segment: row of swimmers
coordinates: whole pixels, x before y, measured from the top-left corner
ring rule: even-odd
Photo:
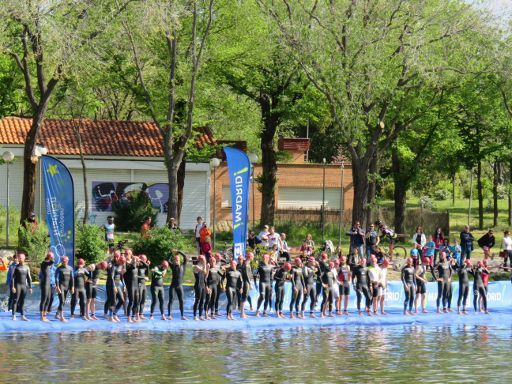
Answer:
[[[296,258],[292,264],[287,262],[280,266],[273,262],[269,255],[264,255],[258,266],[254,267],[254,255],[250,252],[245,256],[226,264],[218,253],[208,259],[201,255],[193,267],[195,297],[193,309],[194,320],[213,319],[219,316],[219,299],[221,291],[225,288],[227,299],[227,319],[233,319],[233,310],[238,309],[242,318],[246,318],[245,303],[249,304],[252,311],[253,305],[249,292],[255,283],[260,294],[256,305],[256,316],[268,316],[273,302],[277,317],[283,317],[285,284],[288,280],[292,285],[292,296],[289,305],[290,318],[304,318],[306,308],[309,301],[309,317],[315,317],[315,309],[321,295],[320,317],[339,315],[348,315],[348,304],[351,287],[356,291],[358,314],[362,314],[362,303],[368,315],[386,314],[384,307],[386,294],[388,260],[384,259],[379,266],[376,256],[372,256],[368,266],[365,258],[361,258],[358,265],[348,265],[345,255],[330,261],[326,253],[322,253],[319,259],[310,256],[304,264],[301,258]],[[40,312],[42,321],[49,321],[47,317],[51,310],[55,292],[59,300],[56,318],[65,322],[64,309],[67,297],[71,293],[71,316],[74,317],[76,305],[79,304],[81,319],[95,321],[97,284],[102,270],[107,272],[106,288],[107,298],[104,307],[104,316],[115,323],[120,321],[118,314],[122,307],[130,323],[144,319],[143,311],[147,293],[146,281],[150,280],[151,304],[150,320],[153,316],[158,303],[162,320],[172,319],[171,311],[174,298],[178,299],[181,318],[185,321],[183,281],[188,260],[184,254],[178,253],[154,268],[145,255],[135,256],[129,249],[122,253],[117,251],[105,261],[87,266],[81,258],[74,270],[70,267],[68,257],[63,257],[57,267],[53,255],[50,251],[41,265],[39,278],[41,293]],[[469,288],[469,275],[473,275],[474,307],[487,313],[486,284],[488,271],[481,262],[473,268],[469,260],[458,268],[441,253],[441,262],[431,271],[438,285],[437,309],[439,313],[441,301],[445,312],[451,311],[451,276],[456,272],[459,277],[459,289],[458,312],[465,314]],[[422,312],[426,312],[426,274],[430,267],[428,258],[424,258],[421,264],[414,268],[413,261],[410,257],[400,272],[405,293],[404,314],[411,314],[413,305],[417,314],[420,300]],[[21,313],[22,320],[27,320],[23,308],[27,292],[31,292],[32,284],[30,273],[23,254],[19,254],[12,274],[9,306],[15,320],[17,312]],[[168,271],[172,273],[166,317],[164,313],[164,278]]]

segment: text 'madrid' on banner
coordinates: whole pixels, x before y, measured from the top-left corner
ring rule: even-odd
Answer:
[[[230,178],[230,185],[233,225],[234,258],[245,255],[247,237],[248,223],[248,210],[249,190],[251,171],[251,164],[247,155],[243,151],[230,147],[224,147],[224,151],[226,155],[228,166],[228,170]]]
[[[57,264],[63,256],[69,256],[69,265],[74,265],[74,190],[73,179],[67,167],[56,158],[49,156],[42,156],[42,174],[44,185],[44,190],[46,213],[46,220],[50,236],[51,249],[55,257]]]

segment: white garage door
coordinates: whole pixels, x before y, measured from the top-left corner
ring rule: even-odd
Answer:
[[[278,208],[283,209],[321,209],[322,205],[322,188],[307,188],[287,187],[279,188]],[[341,192],[339,188],[325,188],[325,205],[326,209],[332,209],[339,210],[340,208]]]

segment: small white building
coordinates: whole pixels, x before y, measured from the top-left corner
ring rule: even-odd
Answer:
[[[164,225],[167,214],[168,186],[167,172],[164,164],[162,140],[159,129],[153,123],[141,122],[76,120],[57,120],[49,119],[44,122],[39,135],[38,144],[47,148],[48,154],[61,160],[69,169],[74,180],[75,204],[78,217],[83,217],[85,204],[83,173],[76,131],[79,126],[86,168],[91,223],[103,224],[111,213],[111,205],[113,201],[124,198],[129,192],[143,190],[148,194],[155,208],[160,210],[157,219],[157,225]],[[197,216],[209,217],[210,207],[210,169],[208,163],[191,163],[187,162],[180,225],[181,229],[194,229]],[[14,162],[10,165],[9,194],[9,203],[20,210],[23,185],[23,156],[24,140],[31,124],[31,118],[7,117],[0,120],[0,154],[9,149],[15,156]],[[38,165],[35,211],[38,216],[44,219],[44,198],[41,194],[40,169]],[[0,165],[0,204],[5,207],[7,203],[6,175],[7,165]],[[208,141],[208,137],[201,136],[199,145]]]

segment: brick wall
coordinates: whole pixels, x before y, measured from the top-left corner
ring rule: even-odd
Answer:
[[[323,166],[315,164],[279,164],[278,167],[276,194],[276,209],[278,206],[280,188],[287,187],[302,188],[305,190],[309,188],[322,188],[323,178]],[[226,229],[231,221],[231,207],[225,208],[221,207],[222,197],[222,190],[229,187],[229,177],[225,161],[215,170],[216,178],[215,188],[216,192],[215,200],[217,228],[220,230]],[[344,218],[350,220],[346,213],[352,209],[353,198],[352,169],[350,165],[345,165],[343,172],[344,202]],[[341,186],[342,171],[340,165],[325,165],[325,188],[335,188],[339,190]],[[253,219],[253,198],[252,191],[255,190],[254,201],[255,220],[258,222],[260,217],[261,203],[261,194],[258,190],[257,183],[254,188],[251,186],[249,201],[249,216],[251,224]],[[279,210],[278,215],[279,219],[287,217],[290,218],[295,218],[306,217],[304,221],[319,215],[319,211],[303,210],[288,210]],[[213,190],[214,182],[212,173],[211,186],[212,190],[211,197],[211,218],[213,218],[213,211],[214,197]],[[327,219],[327,215],[333,221],[338,221],[334,218],[339,216],[339,211],[333,212],[326,214],[326,221],[332,221]],[[257,164],[254,169],[254,173],[256,177],[261,174],[261,165]]]

